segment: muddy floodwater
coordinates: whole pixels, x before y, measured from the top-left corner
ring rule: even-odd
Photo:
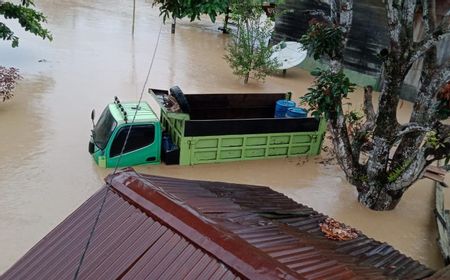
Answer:
[[[111,171],[98,168],[91,159],[87,149],[91,126],[90,110],[95,107],[98,116],[102,109],[116,94],[122,100],[135,100],[139,97],[161,27],[159,44],[147,87],[166,89],[177,84],[187,93],[216,92],[294,92],[294,101],[306,91],[312,80],[308,73],[300,69],[289,70],[286,76],[269,77],[264,84],[251,81],[247,86],[235,78],[223,58],[227,36],[217,31],[217,26],[206,20],[199,23],[179,22],[175,35],[170,34],[170,25],[161,26],[158,10],[151,7],[151,1],[137,1],[136,33],[131,36],[132,12],[132,1],[40,0],[35,3],[48,17],[48,26],[55,39],[50,43],[15,29],[21,38],[19,48],[13,49],[6,43],[0,41],[0,65],[19,67],[23,77],[18,86],[13,100],[0,105],[0,275],[77,207],[102,186],[103,178]],[[381,213],[368,210],[357,204],[355,189],[346,182],[342,172],[335,165],[322,165],[320,156],[313,158],[294,158],[192,166],[185,167],[165,165],[138,167],[139,172],[183,178],[213,180],[270,186],[295,200],[357,228],[375,239],[390,243],[402,252],[435,269],[443,266],[436,244],[436,234],[432,211],[434,190],[430,181],[422,180],[410,189],[395,210]],[[412,105],[403,103],[400,118],[405,122]],[[361,102],[361,89],[351,96],[355,107]],[[445,190],[448,202],[450,190]],[[144,100],[150,101],[150,97],[145,95]]]

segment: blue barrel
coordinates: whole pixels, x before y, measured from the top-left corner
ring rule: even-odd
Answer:
[[[286,117],[291,118],[306,118],[307,116],[307,112],[306,110],[302,108],[297,107],[295,108],[289,108],[286,114]]]
[[[289,108],[292,108],[296,106],[295,102],[288,100],[278,100],[277,102],[276,100],[275,114],[275,118],[282,118],[286,117],[286,114]]]

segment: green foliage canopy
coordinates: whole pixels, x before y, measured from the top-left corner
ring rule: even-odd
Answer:
[[[347,97],[348,94],[354,91],[355,86],[345,75],[342,70],[335,74],[329,70],[317,70],[310,73],[316,77],[314,84],[311,88],[308,88],[308,93],[301,97],[301,102],[308,104],[312,111],[312,115],[317,117],[323,114],[327,119],[332,114],[338,112],[341,105],[341,100]]]
[[[44,39],[53,40],[52,36],[50,32],[42,26],[42,23],[46,22],[46,18],[44,14],[34,9],[34,4],[32,0],[23,0],[20,4],[16,4],[0,0],[0,14],[6,19],[17,19],[20,25],[27,31],[31,33]],[[12,47],[17,47],[19,43],[19,38],[15,34],[5,23],[0,21],[0,38],[6,41],[11,41]]]
[[[192,21],[200,19],[200,15],[204,14],[208,15],[213,22],[214,22],[217,16],[221,14],[226,13],[229,5],[229,0],[154,0],[153,5],[160,5],[159,9],[160,13],[163,17],[164,22],[169,18],[179,18],[188,17]]]
[[[303,45],[316,60],[323,56],[326,56],[331,59],[337,59],[343,57],[344,44],[343,46],[344,38],[344,34],[340,28],[330,23],[320,22],[316,21],[311,23],[308,30],[300,39],[300,41]]]

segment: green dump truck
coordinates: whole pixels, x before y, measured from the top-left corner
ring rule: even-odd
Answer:
[[[107,106],[94,126],[89,144],[89,151],[98,165],[102,167],[116,167],[121,153],[123,153],[118,166],[129,166],[143,164],[159,164],[162,160],[169,164],[192,165],[196,164],[284,157],[314,155],[319,154],[325,131],[325,123],[323,119],[309,118],[274,118],[276,100],[291,98],[283,93],[243,94],[183,94],[179,87],[174,87],[169,90],[150,89],[149,93],[157,102],[160,108],[160,116],[158,117],[147,102],[123,102],[115,98],[114,102]],[[128,139],[124,145],[128,133]],[[92,119],[94,123],[94,113]]]

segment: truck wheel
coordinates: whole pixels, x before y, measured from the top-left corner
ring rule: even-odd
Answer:
[[[177,101],[180,107],[183,112],[189,114],[190,112],[190,107],[186,98],[184,94],[181,89],[177,86],[175,86],[169,89],[170,93]]]

